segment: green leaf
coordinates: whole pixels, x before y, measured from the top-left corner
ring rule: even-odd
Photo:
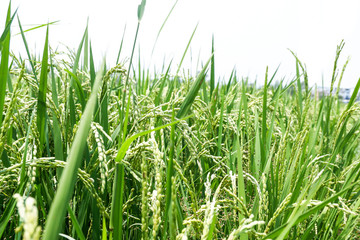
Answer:
[[[16,206],[16,202],[15,198],[10,198],[9,202],[6,205],[5,211],[1,213],[0,222],[0,239],[6,239],[6,237],[3,238],[4,231],[6,230],[7,224],[9,224],[11,222],[10,220],[13,216]],[[24,180],[24,182],[20,184],[14,193],[17,193],[22,194],[26,183]]]
[[[41,24],[31,28],[27,29],[23,31],[21,30],[19,33],[15,34],[15,36],[18,35],[34,30],[47,26],[55,24],[61,21],[58,20],[56,21],[55,21],[45,24]]]
[[[115,168],[115,179],[113,183],[113,194],[111,206],[110,228],[113,228],[114,239],[119,239],[122,235],[122,228],[123,218],[122,211],[123,207],[124,189],[125,176],[124,167],[122,163],[116,163]],[[123,136],[122,134],[123,139],[126,137],[130,107],[130,95],[129,93],[127,104],[124,122],[123,123]],[[129,91],[131,93],[131,87]],[[120,143],[123,141],[119,141],[119,145]],[[126,148],[125,152],[128,150]]]
[[[82,231],[78,221],[76,217],[74,212],[68,204],[67,209],[69,214],[72,222],[72,224],[77,234],[79,239],[81,240],[85,240],[86,239]]]
[[[76,90],[78,94],[78,97],[80,102],[83,107],[84,108],[86,104],[85,95],[85,94],[82,88],[80,80],[74,73],[66,69],[64,70],[71,76],[75,83],[74,82],[74,87]]]
[[[224,106],[224,100],[225,96],[222,95],[221,100],[220,118],[220,120],[218,130],[218,134],[217,139],[218,137],[217,146],[217,156],[221,156],[222,141],[223,133],[223,128]]]
[[[36,72],[34,64],[34,61],[32,59],[25,36],[24,31],[23,33],[22,25],[21,25],[19,17],[18,18],[18,22],[20,30],[20,31],[23,41],[27,55],[32,69],[35,80],[38,81]]]
[[[267,127],[267,108],[268,110],[267,104],[268,78],[268,67],[266,67],[265,81],[263,91],[263,99],[262,118],[261,137],[261,159],[260,170],[263,171],[267,157],[267,153],[266,149],[267,143],[266,145]]]
[[[214,50],[214,36],[212,36],[212,52],[211,63],[210,80],[210,98],[212,98],[212,94],[214,90],[215,84],[215,67]]]
[[[152,50],[151,56],[153,56],[153,55],[155,48],[157,42],[161,32],[170,16],[178,2],[178,0],[176,0],[167,16],[163,22],[162,25],[159,30],[156,37]]]
[[[357,83],[354,89],[351,97],[347,105],[346,109],[349,110],[354,103],[357,97],[360,87],[360,78],[359,78]]]
[[[4,103],[5,101],[6,85],[8,77],[9,52],[10,50],[10,27],[12,20],[14,16],[10,19],[11,9],[11,4],[9,4],[6,21],[6,27],[0,39],[0,43],[2,44],[1,56],[0,71],[0,128],[2,124],[2,123]]]
[[[45,135],[46,131],[45,127],[46,119],[46,97],[47,87],[48,65],[48,52],[49,48],[48,43],[48,36],[49,28],[47,27],[45,43],[43,54],[41,69],[40,79],[40,83],[38,95],[37,110],[37,127],[39,132],[40,142],[40,154],[42,154],[43,149],[45,141]]]
[[[169,213],[171,202],[172,183],[171,179],[174,173],[174,159],[175,139],[175,125],[171,125],[170,140],[170,149],[169,156],[167,164],[168,164],[166,170],[166,191],[165,200],[166,198],[165,207],[164,222],[163,235],[163,239],[166,239],[166,237],[168,230]],[[172,110],[172,121],[173,123],[175,117],[174,112],[175,114],[174,107]]]
[[[11,10],[11,4],[9,4],[8,9],[7,15],[6,24],[5,28],[0,38],[0,45],[1,47],[6,40],[9,35],[10,37],[10,30],[12,22],[16,14],[18,9],[16,9],[10,19],[10,12],[11,14],[10,8]]]

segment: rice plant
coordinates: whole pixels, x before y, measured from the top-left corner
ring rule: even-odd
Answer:
[[[213,37],[208,60],[197,76],[180,75],[181,63],[175,74],[170,71],[170,65],[161,72],[150,73],[147,69],[132,71],[132,56],[130,62],[104,63],[96,69],[87,27],[76,51],[61,53],[52,48],[48,40],[52,28],[48,24],[41,58],[31,56],[18,18],[24,44],[28,54],[25,58],[10,54],[10,27],[16,15],[9,4],[5,27],[0,39],[1,58],[0,69],[0,198],[0,239],[243,239],[360,239],[360,169],[360,106],[356,101],[360,86],[359,80],[349,102],[345,105],[333,89],[336,83],[340,86],[345,64],[339,76],[338,60],[345,43],[340,43],[336,50],[330,95],[319,98],[309,85],[306,67],[294,53],[296,76],[288,81],[280,79],[266,68],[263,87],[258,88],[247,79],[237,77],[235,70],[227,83],[215,82],[215,42]],[[138,9],[139,28],[145,5],[143,0]],[[193,35],[184,50],[184,58]]]

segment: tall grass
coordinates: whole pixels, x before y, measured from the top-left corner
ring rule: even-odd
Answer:
[[[0,239],[35,239],[37,226],[42,227],[41,236],[45,239],[71,238],[79,239],[356,239],[360,237],[359,213],[360,201],[360,157],[359,152],[360,134],[360,106],[356,101],[360,86],[360,78],[348,104],[342,103],[337,92],[321,98],[312,95],[305,66],[294,53],[296,75],[286,83],[266,68],[263,87],[257,88],[246,79],[239,78],[234,70],[227,84],[215,82],[215,42],[213,38],[210,57],[196,77],[180,75],[180,65],[175,74],[171,74],[171,64],[160,73],[150,73],[145,68],[130,74],[132,61],[127,68],[121,63],[109,67],[111,63],[95,68],[90,39],[86,28],[77,50],[69,52],[71,62],[64,61],[62,55],[52,49],[48,40],[52,30],[46,32],[42,59],[31,58],[19,19],[20,31],[28,54],[26,62],[10,54],[10,25],[15,15],[9,7],[4,30],[1,38],[0,89],[3,93],[0,137],[1,162],[0,169]],[[338,76],[338,60],[344,44],[340,43],[336,51],[333,77],[328,82],[332,85],[341,82],[342,74]],[[145,0],[139,6],[139,24],[144,12]],[[184,51],[183,60],[194,35],[194,31]]]

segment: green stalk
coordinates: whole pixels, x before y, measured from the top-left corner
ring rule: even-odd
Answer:
[[[218,137],[217,146],[217,156],[221,156],[222,141],[223,129],[223,123],[224,107],[224,100],[225,96],[223,95],[221,95],[221,104],[220,117],[220,121],[219,125],[218,134],[217,139]]]
[[[172,180],[171,180],[174,173],[174,169],[173,164],[174,166],[174,161],[173,156],[174,158],[175,140],[175,125],[171,125],[170,140],[170,149],[168,163],[166,171],[166,191],[165,200],[166,198],[165,207],[164,222],[163,235],[163,239],[165,240],[167,235],[168,230],[169,212],[171,202],[172,184]],[[174,121],[175,113],[174,108],[173,106],[172,117],[172,122]]]
[[[267,143],[266,145],[267,127],[267,104],[268,78],[268,67],[266,68],[265,81],[263,91],[263,99],[262,118],[262,124],[261,133],[262,131],[261,140],[261,162],[260,169],[262,172],[267,158],[267,153],[266,149]]]
[[[113,193],[111,209],[110,227],[113,231],[114,239],[119,239],[122,235],[122,229],[123,215],[122,213],[123,205],[124,189],[125,175],[123,163],[117,162],[115,166],[115,180],[113,184]],[[123,126],[123,133],[122,135],[124,139],[127,134],[127,128],[129,115],[130,103],[130,95],[129,93],[128,98],[125,118]]]

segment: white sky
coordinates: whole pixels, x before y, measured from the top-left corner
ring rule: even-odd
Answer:
[[[215,43],[215,62],[216,76],[227,81],[232,69],[236,68],[238,76],[248,77],[252,80],[264,81],[265,68],[268,66],[271,75],[280,63],[278,78],[292,79],[295,71],[295,61],[288,48],[295,52],[308,69],[310,85],[316,83],[320,86],[323,78],[325,86],[329,86],[336,47],[344,38],[345,46],[339,62],[341,67],[348,57],[352,57],[344,75],[342,87],[354,87],[360,75],[360,1],[356,0],[228,0],[179,0],[177,5],[161,33],[152,58],[151,53],[158,31],[176,0],[148,0],[140,28],[140,33],[134,62],[138,61],[139,45],[141,53],[141,61],[144,67],[153,71],[154,66],[160,71],[164,58],[167,65],[173,59],[172,73],[175,72],[190,37],[197,23],[199,24],[183,67],[196,73],[198,59],[204,63],[211,55],[211,37],[214,33]],[[106,54],[108,66],[114,66],[125,24],[126,30],[122,59],[130,56],[137,23],[137,6],[141,1],[91,0],[12,0],[12,10],[19,6],[18,14],[24,29],[49,22],[60,20],[56,25],[50,26],[50,44],[54,48],[62,43],[72,48],[77,48],[89,17],[89,32],[97,63]],[[45,27],[26,34],[30,49],[42,53],[45,36]],[[11,47],[14,52],[25,50],[20,35],[15,35],[12,40]],[[0,19],[2,32],[8,1],[0,0]],[[13,35],[19,32],[16,18],[12,30]]]

